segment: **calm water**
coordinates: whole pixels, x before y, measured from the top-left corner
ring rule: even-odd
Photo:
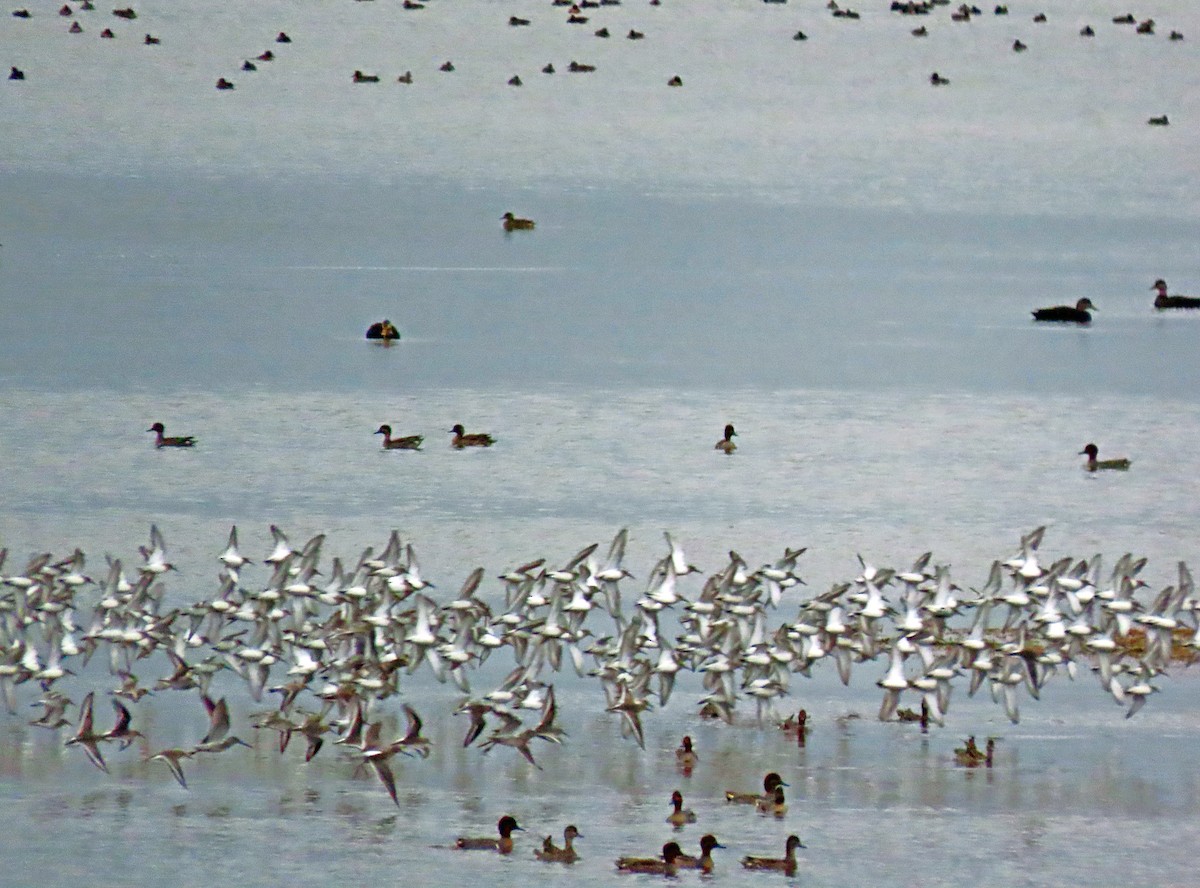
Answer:
[[[1195,563],[1200,509],[1200,365],[1194,359],[1200,316],[1155,314],[1149,284],[1160,275],[1183,293],[1199,290],[1194,166],[1195,49],[1098,27],[1125,9],[1068,3],[1017,67],[1007,45],[1029,37],[1032,7],[934,33],[925,45],[906,36],[916,22],[865,9],[860,31],[847,31],[816,6],[732,3],[687,16],[664,0],[673,29],[650,61],[621,61],[626,43],[539,31],[480,29],[474,55],[444,1],[396,25],[396,3],[303,9],[273,2],[196,27],[204,5],[138,7],[173,55],[134,53],[133,39],[68,43],[53,7],[36,8],[32,31],[2,21],[0,36],[29,75],[27,91],[0,90],[0,131],[13,149],[0,170],[0,536],[13,573],[31,552],[85,550],[95,576],[106,552],[133,562],[156,522],[180,571],[167,584],[173,606],[217,593],[216,555],[234,523],[249,557],[266,557],[273,522],[297,541],[326,532],[325,554],[351,560],[399,527],[445,602],[478,564],[490,575],[539,556],[557,563],[629,526],[628,594],[639,594],[668,530],[707,574],[737,549],[754,567],[800,545],[807,595],[858,573],[857,556],[901,568],[929,549],[963,587],[982,585],[993,558],[1013,555],[1020,534],[1046,523],[1045,557],[1144,554],[1152,590],[1175,581],[1177,560]],[[237,683],[225,683],[237,732],[256,747],[189,763],[186,792],[159,763],[113,750],[107,777],[54,733],[25,726],[35,689],[23,685],[18,716],[0,713],[0,846],[11,869],[63,887],[113,871],[139,885],[388,883],[488,880],[491,884],[618,882],[611,859],[661,847],[670,792],[679,786],[701,821],[681,834],[688,851],[710,830],[723,841],[716,879],[742,884],[741,855],[778,854],[791,831],[808,844],[798,884],[1190,885],[1195,881],[1197,686],[1193,669],[1155,680],[1162,690],[1130,721],[1087,674],[1054,681],[1013,726],[988,697],[957,690],[945,730],[878,723],[880,662],[860,664],[848,689],[829,667],[795,680],[785,710],[807,707],[813,732],[804,751],[744,710],[735,727],[699,722],[700,681],[684,675],[669,706],[647,716],[647,751],[624,739],[593,680],[556,677],[566,744],[535,747],[542,772],[505,750],[462,749],[456,694],[421,671],[403,684],[435,744],[430,760],[398,763],[399,811],[372,777],[329,748],[308,765],[247,725],[257,707]],[[154,696],[136,706],[135,723],[156,748],[199,741],[206,723],[193,695]],[[586,50],[613,76],[489,92],[488,81]],[[285,26],[296,40],[293,56],[224,97],[210,83]],[[791,813],[780,823],[718,802],[724,788],[753,788],[772,769],[791,783]],[[528,828],[511,859],[445,850],[456,834],[488,834],[506,811]],[[1091,329],[1035,327],[1028,310],[1090,296],[1100,308]],[[585,834],[573,870],[533,862],[529,850],[571,821]],[[800,27],[814,51],[780,75],[756,42]],[[352,67],[418,75],[410,92],[334,89]],[[951,752],[967,734],[1001,737],[992,771],[956,769]],[[1076,453],[1089,440],[1135,464],[1117,477],[1086,474]],[[381,423],[426,436],[424,453],[383,453],[371,433]],[[108,727],[103,663],[63,682],[73,699],[98,688],[97,721]],[[200,440],[194,452],[156,452],[145,429],[153,420]],[[491,451],[452,452],[447,431],[456,421],[498,437]],[[464,18],[546,13],[550,4],[462,2]],[[702,761],[690,779],[676,774],[672,752],[684,732],[695,737]],[[404,334],[391,349],[363,342],[365,325],[386,315]],[[1195,13],[1163,5],[1143,13],[1200,36]],[[498,218],[506,209],[538,219],[533,234],[504,236]],[[737,425],[739,452],[727,459],[711,449],[726,421]],[[678,71],[688,84],[671,99],[641,90]],[[609,27],[644,27],[645,9],[626,2]],[[436,81],[428,71],[450,56],[470,78]],[[938,66],[955,86],[933,97],[924,80]],[[474,686],[500,680],[510,663],[494,658]],[[1173,127],[1148,134],[1144,117],[1167,110]],[[1102,32],[1083,50],[1075,33],[1085,20]],[[143,664],[144,683],[169,671],[158,656]],[[800,593],[792,592],[775,619],[792,619]]]

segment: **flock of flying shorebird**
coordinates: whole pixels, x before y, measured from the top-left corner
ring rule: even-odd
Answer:
[[[258,563],[240,552],[236,526],[218,556],[219,578],[213,594],[188,605],[168,604],[164,580],[173,569],[162,534],[153,526],[136,563],[108,557],[103,579],[88,577],[85,554],[77,549],[65,559],[38,553],[19,571],[3,574],[7,550],[0,550],[0,701],[15,714],[21,689],[38,689],[43,714],[29,724],[54,731],[75,726],[66,741],[107,772],[104,750],[126,748],[139,737],[147,761],[161,761],[185,788],[185,762],[248,744],[231,732],[229,705],[210,691],[217,674],[238,675],[253,701],[280,701],[251,721],[256,729],[277,732],[281,754],[294,736],[304,737],[306,762],[322,751],[327,737],[373,771],[398,805],[391,760],[398,755],[426,757],[431,749],[416,709],[402,702],[408,728],[400,738],[381,737],[384,713],[405,677],[425,668],[440,682],[453,682],[464,696],[455,713],[468,716],[463,746],[512,749],[536,769],[535,743],[563,743],[552,677],[565,667],[598,681],[623,734],[644,748],[643,715],[669,701],[679,672],[695,673],[704,689],[698,714],[732,723],[740,702],[753,700],[759,723],[772,721],[794,678],[829,660],[848,686],[855,667],[880,671],[881,720],[943,725],[957,683],[971,696],[985,686],[1015,724],[1024,698],[1038,699],[1050,680],[1093,672],[1103,694],[1134,715],[1157,689],[1151,681],[1200,648],[1200,605],[1188,567],[1180,562],[1177,583],[1152,594],[1140,576],[1146,562],[1126,553],[1106,572],[1100,556],[1043,563],[1038,554],[1044,527],[1023,536],[1015,555],[995,562],[979,589],[962,589],[927,552],[903,570],[873,566],[860,556],[861,573],[822,592],[802,595],[797,564],[805,549],[788,549],[775,561],[754,568],[732,551],[727,564],[703,578],[668,533],[666,553],[652,567],[632,608],[622,598],[633,578],[624,565],[628,531],[618,532],[603,556],[595,543],[555,566],[542,557],[503,572],[493,595],[480,596],[486,571],[477,567],[450,600],[437,601],[411,545],[393,531],[381,552],[368,547],[353,563],[336,557],[322,570],[323,533],[295,548],[275,525],[271,551]],[[207,712],[207,731],[196,745],[152,750],[131,710],[144,696],[168,691],[197,692]],[[115,678],[112,728],[94,712],[95,688],[82,697],[73,722],[64,685],[87,681],[82,669],[95,656]],[[479,666],[494,655],[511,659],[511,672],[493,689],[472,690]],[[791,617],[772,620],[785,606]]]

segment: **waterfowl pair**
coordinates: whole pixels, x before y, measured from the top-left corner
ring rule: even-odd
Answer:
[[[1032,314],[1035,321],[1050,322],[1062,322],[1082,324],[1088,324],[1092,320],[1090,311],[1098,310],[1089,298],[1085,297],[1078,300],[1074,307],[1062,305],[1034,310]]]
[[[737,448],[736,444],[731,440],[737,434],[732,424],[727,424],[724,429],[724,437],[716,443],[714,449],[718,450],[726,454],[732,454]]]
[[[383,423],[374,434],[380,434],[384,436],[382,444],[383,449],[388,450],[396,449],[403,450],[419,450],[423,440],[423,436],[415,435],[393,438],[391,426]]]
[[[495,442],[494,436],[486,433],[477,433],[467,434],[462,424],[455,424],[450,431],[453,435],[451,445],[456,449],[462,449],[466,447],[491,447]]]
[[[169,437],[164,435],[165,428],[162,422],[155,422],[146,432],[154,432],[156,435],[155,444],[156,448],[170,447],[181,448],[186,448],[193,447],[197,439],[193,436],[173,436]]]
[[[1156,309],[1193,309],[1200,308],[1200,297],[1191,297],[1179,295],[1168,295],[1166,282],[1158,278],[1151,289],[1158,291],[1153,304]]]
[[[1098,470],[1128,470],[1132,462],[1127,458],[1117,458],[1105,460],[1098,460],[1098,447],[1093,443],[1088,443],[1077,455],[1087,455],[1085,469],[1090,472],[1094,472]]]
[[[485,850],[496,851],[501,854],[510,854],[513,849],[512,832],[517,831],[523,831],[513,816],[505,815],[497,822],[498,837],[457,837],[454,847],[460,850]]]
[[[532,219],[516,217],[511,211],[506,213],[501,217],[504,230],[507,232],[518,230],[533,230],[536,224]]]
[[[775,796],[775,789],[788,786],[781,778],[777,772],[770,772],[764,776],[762,793],[754,793],[726,791],[725,796],[727,803],[740,804],[750,804],[757,805],[760,800],[768,799],[773,800]]]
[[[784,858],[774,858],[758,856],[745,856],[741,862],[743,867],[748,870],[769,871],[780,871],[789,876],[794,875],[797,868],[796,849],[806,847],[797,835],[790,835],[786,841]]]
[[[573,839],[578,838],[584,838],[574,825],[568,825],[563,831],[564,845],[561,849],[554,844],[551,836],[547,836],[544,840],[542,849],[534,852],[535,858],[545,862],[574,863],[579,857],[573,846]]]

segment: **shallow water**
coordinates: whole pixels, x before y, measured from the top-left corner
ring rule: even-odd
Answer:
[[[1195,561],[1200,387],[1194,344],[1200,315],[1154,313],[1150,282],[1194,292],[1200,217],[1194,193],[1196,11],[1160,3],[1137,11],[1161,22],[1152,40],[1106,24],[1124,10],[1071,2],[1034,27],[1031,6],[961,25],[864,8],[861,23],[834,21],[820,5],[733,3],[604,9],[613,33],[644,26],[648,52],[565,28],[549,3],[434,2],[416,19],[393,3],[266,5],[234,10],[148,1],[115,41],[69,40],[52,3],[28,23],[0,19],[0,43],[30,79],[0,90],[0,539],[11,575],[31,552],[85,550],[94,576],[108,552],[133,564],[153,522],[165,532],[172,562],[167,603],[182,606],[217,593],[216,555],[234,523],[250,558],[266,556],[273,522],[297,541],[326,532],[325,553],[351,560],[399,527],[445,602],[477,564],[490,576],[537,556],[557,563],[629,526],[628,595],[639,593],[669,531],[707,574],[737,549],[753,567],[799,545],[807,587],[790,593],[775,619],[791,619],[797,598],[858,574],[857,556],[899,569],[929,549],[964,588],[981,586],[993,559],[1014,554],[1020,534],[1048,524],[1042,558],[1144,555],[1152,591],[1175,581],[1177,560]],[[857,665],[849,688],[828,667],[795,679],[783,711],[807,708],[813,733],[803,751],[744,708],[735,727],[698,720],[699,680],[684,675],[669,705],[646,716],[646,752],[622,736],[593,681],[556,675],[565,745],[537,745],[538,771],[507,750],[462,749],[456,692],[420,672],[403,683],[435,744],[430,759],[398,761],[399,810],[372,776],[328,747],[311,764],[248,726],[255,705],[237,682],[217,680],[251,749],[188,762],[188,791],[138,748],[110,752],[106,776],[56,734],[25,726],[34,688],[21,687],[19,716],[0,713],[0,828],[6,861],[53,887],[116,872],[135,885],[315,885],[337,880],[484,880],[501,885],[616,880],[612,858],[662,846],[670,792],[678,786],[701,819],[681,835],[687,851],[709,830],[722,840],[716,879],[742,882],[742,854],[778,854],[791,831],[807,843],[797,884],[1185,885],[1193,883],[1197,785],[1191,760],[1200,712],[1194,669],[1155,679],[1160,691],[1129,721],[1089,674],[1056,678],[1013,726],[988,696],[957,689],[944,730],[877,722],[882,661]],[[154,749],[198,741],[206,723],[193,695],[157,694],[134,709]],[[719,802],[724,788],[752,789],[768,769],[784,772],[792,810],[781,823]],[[459,833],[488,835],[504,811],[527,827],[511,859],[445,849]],[[1088,295],[1100,307],[1089,329],[1035,326],[1028,310]],[[579,824],[581,862],[571,869],[534,863],[529,850],[570,821]],[[284,28],[296,41],[228,96],[210,88]],[[969,734],[1000,737],[994,769],[960,770],[951,752]],[[97,688],[97,722],[107,727],[109,679],[99,658],[63,685],[75,699]],[[1088,441],[1134,460],[1129,473],[1087,475],[1076,452]],[[371,433],[380,423],[427,436],[423,453],[383,453]],[[498,437],[491,451],[452,452],[446,430],[456,421]],[[415,72],[414,86],[350,87],[351,69]],[[574,57],[598,63],[597,75],[538,81],[537,68]],[[365,325],[387,315],[404,335],[391,349],[363,342]],[[199,437],[194,452],[155,451],[146,427]],[[673,768],[681,734],[695,737],[702,764],[686,779]],[[504,236],[498,218],[506,209],[537,218],[537,231]],[[711,450],[726,421],[740,430],[733,458]],[[537,19],[529,30],[470,26],[515,14]],[[510,664],[495,657],[472,684],[499,681]],[[146,682],[170,669],[158,656],[140,666]],[[936,92],[925,81],[935,66],[955,82]],[[438,79],[435,66],[452,56],[462,77]],[[399,704],[387,703],[387,730],[401,730]],[[160,48],[135,45],[146,29],[164,37]],[[1173,125],[1157,131],[1143,119],[1166,111]],[[1017,35],[1032,46],[1021,58],[1007,49]],[[525,91],[501,87],[519,69]],[[675,72],[686,88],[658,89]]]

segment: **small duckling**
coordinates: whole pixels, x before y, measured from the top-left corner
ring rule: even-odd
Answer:
[[[517,217],[510,211],[504,214],[501,218],[504,230],[507,232],[518,230],[533,230],[537,224],[533,220],[526,218]]]
[[[382,434],[384,437],[382,445],[385,450],[399,449],[412,450],[419,450],[423,440],[423,436],[419,435],[414,435],[394,438],[390,435],[392,431],[390,425],[382,424],[374,434]]]
[[[759,813],[770,814],[780,819],[786,815],[788,808],[785,798],[784,791],[782,786],[777,786],[771,799],[761,798],[756,802],[756,808]]]
[[[197,439],[193,436],[175,436],[169,437],[164,435],[165,429],[164,425],[160,422],[155,422],[146,432],[154,432],[156,435],[155,444],[156,448],[170,447],[181,448],[189,448],[194,446]]]
[[[750,870],[773,871],[781,871],[790,876],[794,875],[797,868],[796,849],[806,847],[796,835],[790,835],[786,841],[784,858],[774,858],[755,856],[746,856],[741,861],[743,868]]]
[[[678,869],[677,862],[681,854],[680,846],[675,842],[669,842],[663,845],[661,859],[624,857],[619,859],[615,862],[619,871],[626,872],[661,874],[671,876],[675,875]]]
[[[705,834],[700,840],[701,853],[697,858],[682,854],[675,860],[679,869],[697,869],[706,874],[711,874],[715,868],[711,853],[714,849],[727,847],[718,842],[715,836],[711,834]]]
[[[1131,461],[1127,458],[1115,458],[1101,461],[1097,459],[1098,453],[1098,447],[1093,443],[1088,443],[1078,455],[1087,455],[1087,461],[1084,468],[1091,473],[1100,470],[1117,470],[1124,471],[1130,469]]]
[[[698,757],[693,748],[692,740],[690,736],[685,735],[682,739],[680,747],[677,748],[675,752],[677,764],[685,776],[689,776],[698,761]]]
[[[732,437],[736,436],[736,432],[732,424],[727,424],[724,429],[724,435],[723,439],[717,442],[714,448],[726,454],[732,454],[737,448],[736,444],[732,441]]]
[[[578,838],[584,838],[574,825],[568,825],[564,830],[564,845],[561,849],[554,845],[552,837],[547,836],[541,850],[534,852],[536,859],[546,862],[557,862],[571,864],[578,860],[578,855],[573,846],[573,839]]]
[[[454,436],[450,444],[456,449],[462,449],[466,447],[491,447],[495,442],[494,436],[484,433],[478,433],[466,434],[464,428],[461,424],[456,424],[450,431]]]
[[[781,786],[789,786],[781,778],[777,772],[770,772],[763,778],[763,793],[751,793],[726,791],[725,796],[727,802],[737,804],[757,804],[760,799],[767,798],[773,798],[775,789]]]
[[[501,854],[508,854],[512,852],[513,846],[512,831],[523,831],[513,816],[505,815],[498,820],[497,827],[500,837],[460,837],[456,839],[455,848],[462,850],[494,850]]]
[[[690,809],[683,809],[683,798],[681,793],[677,790],[671,795],[671,803],[673,807],[672,813],[666,818],[666,822],[670,824],[676,829],[682,829],[686,824],[695,823],[697,818],[694,812]]]

